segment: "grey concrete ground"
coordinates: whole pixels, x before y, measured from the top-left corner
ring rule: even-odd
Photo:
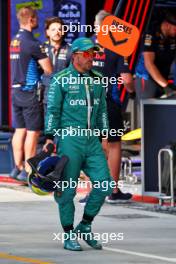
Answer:
[[[103,208],[93,224],[93,231],[102,235],[102,240],[105,240],[105,232],[108,236],[112,233],[123,233],[123,240],[115,240],[109,239],[108,243],[104,243],[104,250],[100,251],[96,251],[87,246],[84,242],[80,241],[84,251],[78,253],[64,250],[61,243],[54,234],[62,231],[58,218],[57,206],[53,201],[52,197],[46,196],[42,198],[23,189],[17,190],[7,187],[0,187],[0,264],[34,263],[38,263],[42,264],[47,263],[67,264],[76,263],[76,264],[119,263],[126,264],[131,263],[148,264],[176,263],[176,216],[168,214],[159,213],[136,209],[132,206],[104,204]],[[78,196],[76,199],[76,214],[75,223],[78,223],[81,218],[83,211],[83,207],[78,202]]]

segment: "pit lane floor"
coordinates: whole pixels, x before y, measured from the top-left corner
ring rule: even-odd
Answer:
[[[92,264],[96,263],[107,264],[120,263],[124,264],[133,263],[146,264],[144,263],[159,264],[176,263],[176,215],[141,210],[132,203],[113,205],[105,204],[97,217],[93,225],[93,231],[100,235],[103,241],[110,240],[106,243],[103,243],[104,250],[100,251],[94,250],[86,245],[84,241],[80,242],[84,250],[81,252],[73,252],[64,250],[61,242],[57,236],[59,232],[63,233],[58,218],[58,213],[56,204],[51,196],[40,197],[32,193],[25,187],[21,187],[16,189],[9,186],[0,186],[0,264],[35,263],[45,264],[46,263],[69,264],[73,263],[80,264]],[[75,224],[80,221],[84,207],[78,203],[79,196],[75,198],[76,206],[76,211]],[[118,233],[123,233],[123,240],[117,240]],[[109,238],[112,233],[116,233],[116,239]]]

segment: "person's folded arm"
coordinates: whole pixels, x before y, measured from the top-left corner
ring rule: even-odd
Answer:
[[[147,70],[155,82],[160,85],[160,86],[164,88],[165,87],[167,86],[168,82],[162,75],[157,67],[154,62],[155,60],[155,52],[145,52],[147,51],[143,52],[144,58],[144,63]]]
[[[48,57],[43,59],[38,60],[38,62],[43,70],[45,75],[50,75],[52,73],[53,69],[49,58]]]

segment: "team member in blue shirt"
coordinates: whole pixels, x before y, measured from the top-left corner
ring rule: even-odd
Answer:
[[[138,99],[156,98],[159,97],[165,93],[169,95],[175,89],[174,85],[169,84],[168,82],[171,66],[174,60],[176,53],[176,15],[171,13],[172,12],[167,12],[163,20],[160,24],[153,24],[151,29],[146,32],[142,43],[141,52],[138,63],[136,69],[136,91]]]
[[[20,28],[18,32],[11,42],[10,50],[11,52],[10,59],[11,57],[11,71],[12,93],[12,101],[15,127],[15,131],[12,142],[14,158],[16,166],[11,173],[11,177],[25,181],[27,177],[27,173],[29,169],[29,165],[25,161],[36,154],[36,148],[39,135],[43,125],[42,108],[38,101],[37,94],[37,86],[43,70],[45,74],[52,74],[52,66],[43,46],[39,41],[35,39],[31,31],[38,26],[37,12],[30,7],[22,7],[17,14],[17,18],[19,22]]]

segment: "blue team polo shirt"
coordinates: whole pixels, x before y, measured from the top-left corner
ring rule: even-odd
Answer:
[[[32,90],[36,87],[42,73],[40,66],[39,68],[38,60],[42,59],[47,58],[47,55],[43,46],[38,40],[34,38],[33,33],[27,30],[21,29],[20,29],[11,42],[10,49],[11,71],[11,77],[12,87],[16,87],[21,86],[21,90],[25,91],[28,90]]]

